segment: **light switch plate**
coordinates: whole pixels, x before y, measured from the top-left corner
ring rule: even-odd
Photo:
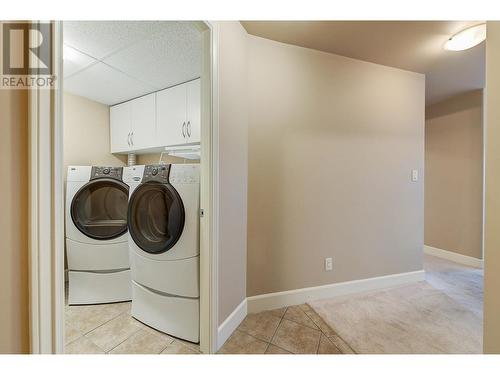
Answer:
[[[332,258],[325,258],[325,271],[331,271],[333,268],[333,263]]]
[[[418,170],[414,169],[413,171],[412,169],[411,179],[413,182],[417,182],[419,177],[419,175]]]

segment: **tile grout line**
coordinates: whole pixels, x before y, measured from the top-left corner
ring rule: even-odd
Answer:
[[[351,353],[342,353],[345,354],[358,354],[351,346],[351,345],[344,340],[341,336],[337,334],[337,337],[353,352]],[[335,343],[334,345],[336,346]]]
[[[280,320],[270,340],[266,349],[266,353],[280,326],[289,307],[290,306],[286,306],[285,310],[280,318]],[[289,351],[276,344],[273,343],[272,345],[274,345],[280,348],[281,349],[286,350],[288,353]]]
[[[327,326],[328,326],[332,331],[345,345],[349,347],[349,348],[354,354],[358,354],[338,333],[337,331],[336,331],[328,324],[325,321],[309,304],[307,304],[315,315]],[[319,326],[315,323],[316,325],[329,341],[343,354],[347,354],[342,351]]]
[[[112,321],[118,318],[127,312],[125,312],[125,311],[119,314],[107,321],[99,325],[82,335],[81,337],[85,337],[84,336],[88,338],[93,342],[87,335],[93,332],[99,328]],[[98,346],[97,343],[96,345]]]
[[[106,324],[117,318],[122,314],[120,312],[120,314],[103,323],[88,331],[84,333],[75,339],[68,342],[64,341],[64,347],[77,341],[85,337],[86,338],[88,339],[98,347],[102,350],[105,351],[105,350],[98,345],[92,340],[87,336],[87,335]]]
[[[321,334],[325,336],[328,341],[338,349],[340,353],[345,354],[332,340],[328,336],[320,327],[318,327],[320,330]],[[337,333],[337,332],[332,329],[329,325],[327,325],[332,331],[338,337],[344,342],[345,342]],[[326,324],[322,318],[314,311],[314,312],[318,317],[318,318],[322,320],[324,324]],[[350,347],[346,342],[346,345]],[[318,345],[318,349],[319,351],[319,347]],[[352,348],[351,349],[352,351]]]
[[[202,353],[199,349],[199,343],[195,343],[179,338],[158,330],[157,329],[142,322],[136,318],[132,316],[130,317],[132,318],[141,325],[141,329],[149,330],[156,334],[164,335],[172,340],[172,341],[168,343],[167,347],[172,344],[172,343],[177,342],[183,346],[184,347],[192,351],[199,353]],[[196,349],[191,346],[189,345],[192,345],[196,346]],[[163,350],[167,348],[165,347]]]
[[[306,328],[312,329],[316,331],[322,332],[321,329],[312,327],[293,320],[286,318],[281,319],[286,321],[291,322]]]
[[[172,336],[164,332],[158,331],[166,335],[172,339],[172,341],[169,345],[173,343],[175,341],[182,345],[183,346],[191,350],[201,353],[200,348],[200,343],[195,343],[190,341],[184,340],[180,338]],[[196,346],[196,349],[192,347],[192,346]]]
[[[325,336],[328,341],[333,345],[342,353],[343,353],[338,346],[333,343],[330,339],[326,333],[304,310],[302,310],[304,313],[312,322],[318,329],[320,332],[320,341],[321,339],[321,335]],[[309,308],[314,315],[316,316],[326,325],[339,337],[340,337],[329,325],[324,322],[324,321],[308,303],[305,303]],[[317,351],[319,351],[319,346],[320,342],[318,342],[318,346]]]
[[[252,337],[257,340],[258,340],[267,344],[265,351],[263,354],[265,354],[265,353],[269,347],[274,336],[278,329],[280,324],[283,319],[283,317],[281,316],[276,329],[275,330],[269,341],[256,336],[255,335],[245,331],[241,330],[240,328],[241,322],[240,324],[235,330]],[[283,314],[284,317],[284,313],[287,311],[285,309],[285,311]],[[282,349],[284,348],[279,347]],[[286,309],[288,308],[287,306]]]
[[[320,335],[317,346],[316,351],[315,355],[316,354],[319,354],[319,349],[321,341],[322,336],[324,336],[323,332],[320,329]]]
[[[179,343],[181,345],[189,350],[193,351],[193,353],[200,354],[204,354],[199,350],[195,350],[187,345],[180,339],[173,339],[173,341],[166,346],[162,351],[166,349],[167,347],[171,345],[175,342]],[[161,355],[161,352],[160,353]]]
[[[126,338],[122,341],[107,351],[106,354],[108,354],[114,349],[117,347],[122,344],[133,336],[141,330],[142,330],[142,327],[138,327],[138,329],[136,330]]]
[[[277,344],[272,342],[283,321],[287,321],[309,329],[312,329],[320,332],[320,335],[323,334],[328,338],[317,324],[306,314],[309,320],[311,320],[317,329],[295,321],[287,318],[285,318],[285,314],[290,306],[285,306],[285,310],[282,316],[280,316],[280,320],[272,336],[268,341],[258,337],[248,332],[241,330],[238,326],[237,330],[258,340],[262,342],[267,343],[266,353],[270,345],[274,345],[283,350],[291,354],[298,354],[289,351],[289,350],[282,347]],[[340,350],[332,341],[332,344]],[[319,348],[319,340],[318,344],[317,351]]]
[[[249,336],[255,339],[264,343],[269,344],[269,342],[267,340],[263,339],[245,331],[241,330],[238,328],[234,331],[239,331],[241,333]],[[183,344],[185,346],[189,348],[189,347]]]
[[[123,312],[119,314],[113,318],[93,329],[85,334],[83,335],[91,341],[98,347],[102,350],[107,354],[112,350],[122,343],[135,334],[138,330],[143,329],[140,327],[124,340],[117,345],[113,347],[107,351],[96,343],[91,338],[86,335],[88,335],[106,324],[118,318],[127,313],[127,311],[123,311]]]
[[[167,347],[171,345],[175,340],[176,339],[172,339],[172,341],[168,343],[165,347],[160,350],[157,354],[161,354],[163,351],[167,349]],[[169,335],[168,337],[170,337]]]
[[[343,352],[339,346],[334,343],[330,338],[331,337],[329,337],[325,335],[325,336],[331,344],[335,346],[339,351],[342,354],[347,354]],[[338,336],[339,338],[341,337],[339,336]]]
[[[313,329],[317,331],[319,331],[320,335],[317,345],[316,350],[314,354],[318,354],[319,346],[321,338],[321,336],[323,332],[319,326],[305,313],[305,311],[300,308],[300,305],[294,305],[299,308],[302,313],[310,320],[317,329],[314,328],[306,325],[299,322],[294,321],[290,319],[284,318],[285,315],[283,315],[283,319],[281,320],[286,320],[294,323],[306,328]],[[285,350],[287,349],[281,348]],[[291,354],[295,354],[297,353],[293,353]],[[288,306],[287,309],[288,311]]]
[[[309,319],[318,329],[322,333],[324,333],[320,326],[313,321],[305,311],[303,311],[304,313]],[[318,314],[316,314],[314,310],[307,304],[306,304],[313,312],[315,314],[321,319]]]
[[[321,336],[325,336],[326,339],[339,350],[340,353],[345,354],[334,342],[332,342],[326,333],[322,330],[320,326],[310,318],[308,314],[305,315],[308,316],[308,317],[315,325],[319,330],[321,334],[320,336],[320,340],[318,343],[317,351],[316,354],[318,354],[321,338]],[[333,330],[316,312],[310,305],[306,303],[307,306],[311,309],[313,314],[314,314],[326,325],[340,338],[336,331]]]
[[[124,314],[127,311],[123,311],[115,316],[99,325],[88,331],[84,333],[80,336],[75,339],[68,342],[65,341],[67,340],[64,340],[64,347],[68,346],[67,345],[72,343],[83,337],[85,337],[90,333],[106,324]],[[64,322],[66,323],[67,322],[66,315],[64,318]],[[69,305],[68,305],[64,307],[69,307]],[[85,306],[89,306],[91,305],[87,305]],[[103,350],[105,349],[99,348]],[[74,305],[77,306],[79,305]],[[66,313],[66,308],[65,311]],[[99,347],[97,344],[96,345]]]

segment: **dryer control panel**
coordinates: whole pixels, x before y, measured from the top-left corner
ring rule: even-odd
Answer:
[[[91,172],[90,180],[92,180],[100,178],[108,178],[115,179],[121,181],[122,181],[122,174],[123,168],[121,167],[115,167],[97,166],[93,166]]]
[[[144,169],[143,179],[142,180],[143,183],[147,182],[154,181],[162,183],[168,183],[171,164],[167,164],[165,165],[146,165]]]

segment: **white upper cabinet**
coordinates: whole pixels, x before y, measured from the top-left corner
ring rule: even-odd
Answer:
[[[130,138],[132,119],[131,105],[130,101],[110,107],[110,141],[111,143],[110,148],[112,153],[122,152],[126,152],[131,149]]]
[[[182,84],[174,87],[157,92],[157,105],[156,109],[157,117],[157,127],[158,135],[157,144],[158,146],[177,145],[186,143],[186,85]]]
[[[152,149],[168,146],[200,143],[201,111],[201,101],[200,78],[192,81],[182,84],[110,107],[111,153],[123,153],[139,151],[143,152]]]
[[[192,81],[157,92],[157,121],[158,141],[161,146],[181,145],[187,143],[200,143],[201,104],[200,78]]]
[[[112,153],[124,153],[152,147],[155,141],[156,135],[155,95],[154,93],[127,102],[110,107],[110,135],[111,143],[110,147]]]
[[[186,84],[187,98],[187,139],[187,143],[195,143],[200,142],[201,116],[201,94],[200,79],[197,79]]]
[[[156,125],[155,102],[155,94],[153,93],[130,101],[132,108],[131,112],[132,112],[131,136],[130,137],[132,149],[138,150],[148,148],[155,144],[156,140]]]

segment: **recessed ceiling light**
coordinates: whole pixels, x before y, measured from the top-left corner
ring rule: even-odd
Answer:
[[[451,51],[459,51],[466,50],[475,46],[483,42],[486,38],[486,24],[484,23],[482,24],[476,25],[468,28],[454,35],[445,43],[444,48]]]

